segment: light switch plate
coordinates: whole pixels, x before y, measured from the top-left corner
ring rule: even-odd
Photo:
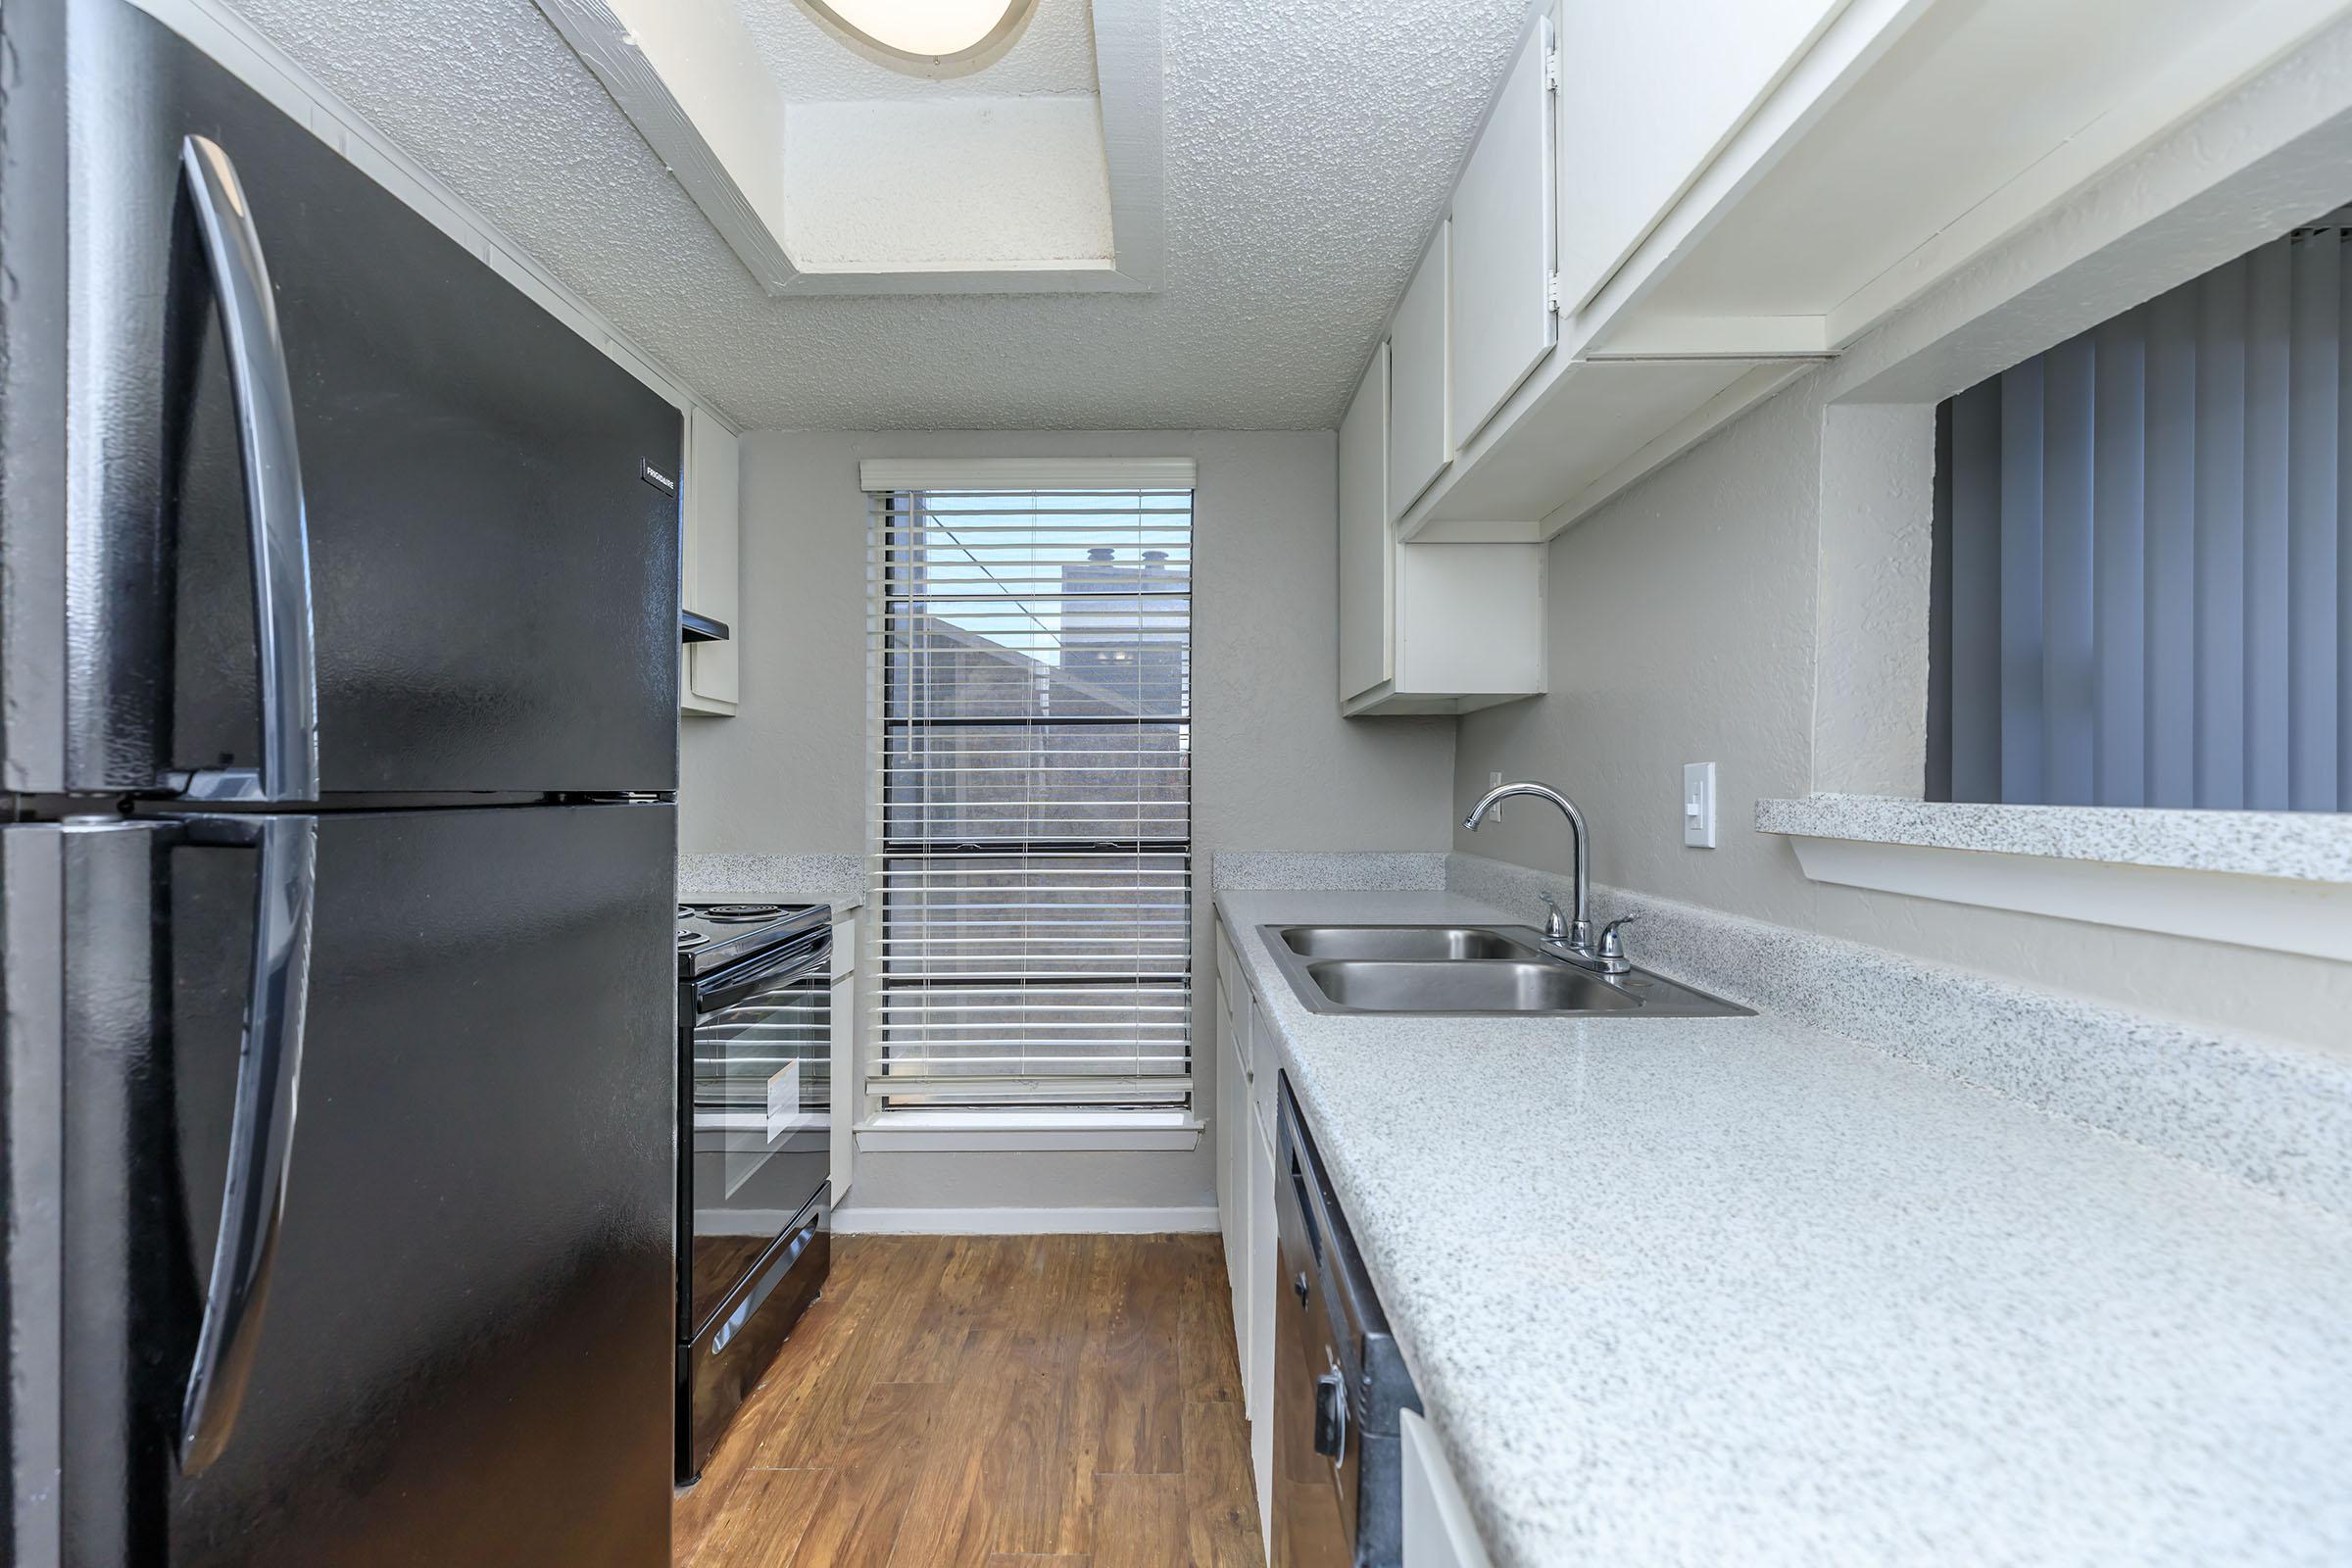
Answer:
[[[1716,847],[1716,763],[1709,761],[1685,764],[1683,782],[1683,840],[1686,846],[1712,849]]]

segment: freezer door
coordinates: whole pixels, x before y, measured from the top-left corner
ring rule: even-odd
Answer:
[[[327,1568],[432,1563],[654,1568],[666,1561],[674,1366],[672,808],[650,804],[338,814],[291,818],[315,837],[297,1085],[278,1227],[257,1251],[221,1245],[252,1152],[231,1137],[253,1058],[242,1061],[261,854],[205,821],[65,830],[65,1122],[64,1533],[73,1568],[135,1562],[185,1568]],[[191,1432],[191,1375],[223,1303],[223,1259],[262,1258],[200,1431]]]
[[[679,412],[167,27],[121,0],[68,0],[61,57],[20,69],[65,81],[67,244],[58,267],[36,246],[34,287],[62,285],[68,299],[63,371],[34,356],[7,391],[29,410],[64,399],[63,546],[48,518],[9,514],[6,546],[32,598],[67,584],[65,611],[45,608],[65,680],[51,752],[34,733],[7,734],[9,783],[24,790],[172,791],[190,774],[256,768],[262,702],[256,582],[280,654],[306,612],[316,653],[318,789],[326,794],[667,792],[675,787]],[[8,332],[39,346],[38,300],[12,306]],[[32,169],[22,183],[27,205],[44,189]]]

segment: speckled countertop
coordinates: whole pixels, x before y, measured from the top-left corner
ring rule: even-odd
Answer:
[[[864,900],[865,868],[863,858],[853,854],[794,855],[705,853],[680,856],[677,885],[681,899],[710,900],[737,899],[829,904],[837,915],[859,906]]]
[[[2342,1564],[2352,1559],[2352,1223],[1849,1042],[1770,1016],[1716,1020],[1366,1018],[1308,1014],[1253,929],[1264,921],[1517,921],[1505,911],[1448,893],[1224,892],[1216,900],[1271,1023],[1374,1280],[1498,1568],[1560,1564]]]
[[[2316,811],[2244,811],[1930,802],[1850,794],[1818,794],[1804,798],[1758,800],[1754,825],[1762,832],[2234,873],[2325,882],[2352,882],[2352,814]]]

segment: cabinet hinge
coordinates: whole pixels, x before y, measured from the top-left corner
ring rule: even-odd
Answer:
[[[1560,309],[1560,274],[1555,270],[1547,274],[1545,281],[1545,299],[1547,311],[1556,314]]]
[[[1558,47],[1554,45],[1546,48],[1544,61],[1544,84],[1547,91],[1556,93],[1560,84],[1560,53]]]

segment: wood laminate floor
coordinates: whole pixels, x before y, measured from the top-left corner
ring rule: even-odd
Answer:
[[[1263,1568],[1222,1250],[1215,1236],[1060,1236],[993,1238],[836,1237],[829,1282],[713,1455],[699,1486],[679,1494],[673,1512],[673,1568]]]

